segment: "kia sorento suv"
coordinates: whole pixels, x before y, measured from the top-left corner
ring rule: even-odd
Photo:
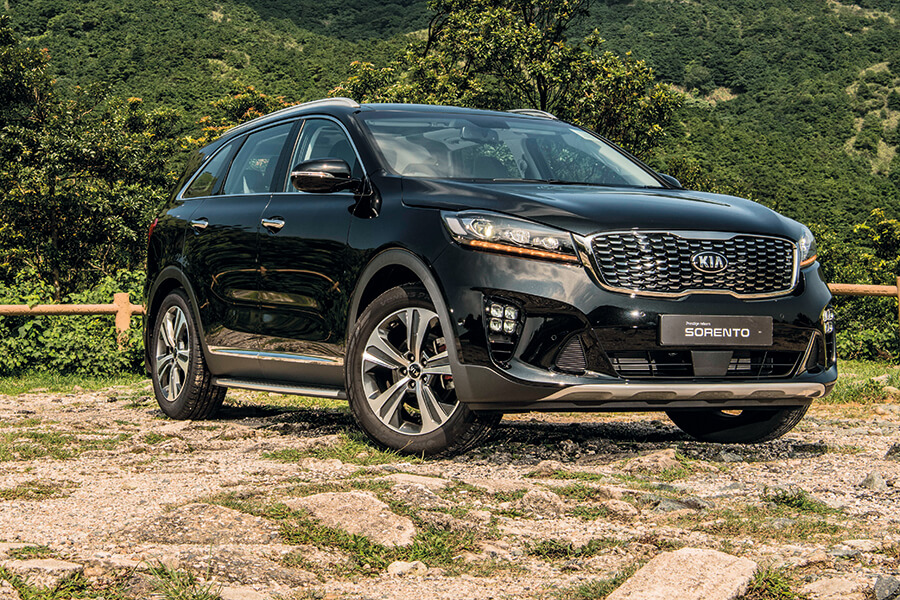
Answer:
[[[367,104],[337,97],[294,106],[240,125],[194,154],[166,205],[151,226],[147,269],[145,339],[147,364],[160,407],[171,418],[198,419],[213,415],[229,387],[346,399],[359,425],[376,443],[404,452],[429,455],[458,451],[477,443],[503,413],[530,411],[665,411],[678,427],[701,441],[752,443],[777,438],[798,423],[812,401],[830,392],[837,376],[832,298],[821,276],[813,236],[805,226],[745,199],[688,190],[594,133],[534,110],[498,112],[439,106]]]

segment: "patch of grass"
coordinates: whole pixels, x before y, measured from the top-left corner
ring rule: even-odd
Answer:
[[[264,392],[241,391],[233,394],[229,394],[229,404],[236,406],[272,406],[281,408],[300,409],[329,409],[341,412],[349,412],[349,406],[346,400],[326,398],[320,398]]]
[[[21,600],[79,600],[86,599],[109,600],[122,598],[120,591],[115,589],[99,590],[94,588],[86,578],[81,575],[75,575],[59,581],[54,587],[50,588],[31,586],[22,578],[4,568],[0,567],[0,580],[4,580],[10,583],[18,593]]]
[[[55,497],[65,497],[71,494],[71,489],[75,486],[70,482],[61,483],[55,482],[29,481],[12,487],[0,489],[0,500],[42,500]]]
[[[533,478],[543,478],[569,480],[588,481],[608,481],[610,477],[606,474],[586,472],[576,471],[556,470],[549,476],[533,472],[526,474],[526,477]]]
[[[841,374],[831,394],[816,401],[822,404],[869,404],[881,402],[887,399],[887,394],[883,391],[885,386],[900,387],[900,370],[893,368],[891,364],[871,361],[859,361],[843,360],[840,364]],[[873,377],[881,376],[886,374],[890,376],[886,382],[879,382],[871,381]]]
[[[149,565],[148,570],[151,578],[150,582],[156,592],[166,600],[221,600],[219,593],[221,587],[213,583],[201,584],[194,574],[169,568],[161,563]]]
[[[58,556],[53,550],[47,546],[43,545],[37,545],[35,546],[28,546],[8,551],[7,554],[11,559],[18,560],[25,560],[43,558],[50,558]]]
[[[562,497],[580,501],[601,501],[610,499],[608,491],[579,483],[576,483],[560,487],[553,488],[553,491]]]
[[[603,518],[604,519],[610,518],[612,515],[611,511],[606,506],[596,505],[578,505],[567,511],[567,514],[584,520],[591,521]]]
[[[767,567],[761,567],[754,575],[745,593],[738,600],[806,600],[807,596],[793,591],[794,581],[786,570]]]
[[[144,443],[149,445],[153,445],[161,443],[172,439],[176,439],[177,436],[167,435],[151,432],[144,435],[142,439]]]
[[[58,431],[31,431],[0,433],[0,461],[23,460],[30,460],[47,456],[60,460],[72,458],[85,451],[98,450],[111,450],[116,448],[119,443],[130,438],[132,434],[97,434],[87,437],[81,434]]]
[[[86,391],[95,391],[114,386],[127,386],[146,383],[146,376],[137,374],[125,373],[110,377],[92,377],[77,375],[62,375],[57,373],[37,371],[15,376],[0,377],[0,395],[15,395],[36,390],[44,390],[38,393],[71,393],[76,386]]]
[[[552,539],[544,540],[536,544],[529,545],[526,550],[529,555],[549,560],[580,558],[595,556],[604,552],[611,548],[626,545],[625,541],[609,538],[593,538],[584,544],[577,546],[573,542]]]
[[[41,424],[44,421],[40,418],[36,417],[30,417],[14,421],[0,421],[0,427],[4,428],[23,427],[35,427]]]
[[[862,453],[864,450],[862,447],[854,445],[839,445],[833,446],[829,445],[825,451],[829,453],[840,454],[853,455]]]
[[[745,507],[741,511],[730,509],[721,509],[709,511],[705,520],[698,523],[696,515],[677,516],[675,522],[692,531],[702,531],[707,533],[731,538],[740,537],[750,537],[754,539],[795,540],[830,539],[844,532],[845,528],[829,522],[818,515],[815,519],[789,512],[780,507],[771,510],[764,507]]]
[[[603,600],[616,589],[620,586],[642,566],[643,562],[638,562],[615,574],[611,577],[603,579],[598,579],[579,585],[580,586],[562,592],[561,598],[565,600]]]
[[[345,432],[340,435],[340,442],[336,445],[327,447],[313,448],[308,450],[286,449],[262,454],[265,458],[287,462],[298,462],[304,458],[331,459],[337,459],[345,463],[367,466],[400,462],[417,463],[424,462],[419,458],[405,456],[393,451],[379,449],[371,445],[363,434],[356,432]]]
[[[762,494],[762,498],[779,506],[790,508],[798,512],[824,515],[827,514],[834,514],[840,512],[839,510],[832,508],[820,501],[813,498],[803,489],[780,489],[770,490],[765,488]]]

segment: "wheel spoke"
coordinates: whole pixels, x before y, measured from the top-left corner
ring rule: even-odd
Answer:
[[[434,430],[441,426],[449,416],[443,409],[429,386],[425,385],[419,385],[416,389],[416,395],[422,420],[422,433]]]
[[[422,348],[431,319],[427,314],[428,311],[424,311],[418,308],[409,308],[406,312],[407,340],[408,351],[413,353],[414,359],[412,360],[419,361],[422,357]]]
[[[160,381],[161,381],[164,373],[166,369],[170,367],[171,363],[175,360],[175,355],[176,354],[172,353],[161,356],[157,356],[156,361],[156,369],[157,375]]]
[[[185,349],[186,350],[178,350],[176,354],[175,359],[176,363],[186,379],[189,365],[189,351]]]
[[[404,367],[408,367],[410,363],[388,340],[380,329],[376,329],[370,337],[365,351],[363,356],[364,362],[364,371],[366,361],[394,370]]]
[[[449,359],[447,351],[446,350],[437,354],[429,359],[426,365],[423,366],[423,374],[428,375],[451,375]]]
[[[184,329],[185,346],[187,346],[188,337],[186,331],[187,323],[183,310],[177,309],[174,319],[175,321],[173,327],[173,341],[176,348],[177,346],[177,340],[181,339],[182,332]]]
[[[177,346],[175,339],[174,326],[173,322],[174,320],[174,316],[171,311],[165,315],[165,317],[162,326],[160,330],[164,338],[164,342],[169,348],[174,350]]]
[[[170,399],[174,401],[181,391],[181,384],[182,380],[178,371],[177,364],[173,362],[171,368],[169,383]]]
[[[407,385],[410,380],[407,376],[399,380],[383,392],[374,397],[368,399],[370,406],[375,413],[383,422],[396,425],[395,426],[399,425],[399,419],[398,412],[403,398],[406,392]]]

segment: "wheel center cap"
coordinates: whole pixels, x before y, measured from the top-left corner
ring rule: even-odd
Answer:
[[[416,363],[414,363],[409,366],[408,371],[410,377],[414,379],[418,379],[422,373],[422,368]]]

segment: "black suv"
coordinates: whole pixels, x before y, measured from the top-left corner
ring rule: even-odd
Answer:
[[[238,126],[195,154],[162,213],[150,227],[144,344],[156,396],[164,412],[177,419],[206,418],[219,407],[228,387],[347,399],[358,423],[375,442],[404,452],[426,454],[454,451],[474,444],[504,413],[526,411],[664,411],[682,430],[703,441],[760,442],[785,434],[801,419],[812,400],[827,395],[837,378],[831,295],[820,274],[813,237],[805,226],[748,200],[687,190],[597,135],[535,110],[496,112],[437,106],[361,104],[336,97],[291,107]]]

